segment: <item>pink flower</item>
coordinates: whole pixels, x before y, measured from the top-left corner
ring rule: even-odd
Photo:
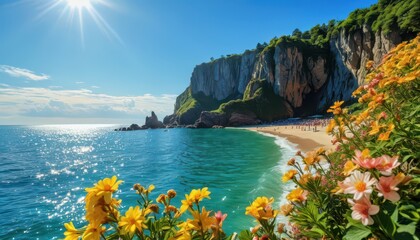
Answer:
[[[383,156],[376,158],[378,159],[382,162],[377,166],[376,167],[381,173],[382,174],[386,176],[390,176],[392,174],[392,170],[397,167],[402,163],[398,162],[398,156],[391,157],[387,155],[383,155]]]
[[[369,152],[366,150],[365,150],[362,152],[358,150],[356,150],[355,153],[355,157],[353,158],[353,162],[363,168],[367,169],[371,169],[375,168],[380,164],[382,160],[377,158],[372,158],[369,156]]]
[[[396,192],[400,189],[396,186],[404,180],[405,176],[403,173],[400,173],[396,176],[392,175],[391,177],[380,177],[379,181],[380,182],[376,184],[376,186],[379,191],[378,196],[383,196],[384,198],[389,200],[393,202],[396,202],[400,200],[400,195]]]
[[[227,214],[222,214],[221,210],[220,212],[219,210],[216,214],[215,212],[215,216],[217,223],[217,225],[221,227],[223,223],[224,219],[225,220],[227,216]]]
[[[353,219],[361,221],[363,225],[372,225],[374,222],[372,218],[369,216],[377,214],[379,211],[379,206],[375,205],[372,205],[370,201],[367,197],[364,197],[359,200],[355,201],[351,200],[353,199],[348,199],[348,203],[352,205],[351,209],[353,210],[351,215]]]
[[[344,193],[348,194],[354,194],[354,199],[357,200],[361,199],[364,195],[369,196],[372,192],[373,191],[372,186],[373,185],[377,182],[376,179],[372,178],[369,172],[361,173],[360,171],[356,170],[353,173],[343,181],[344,187],[347,187],[344,189]]]

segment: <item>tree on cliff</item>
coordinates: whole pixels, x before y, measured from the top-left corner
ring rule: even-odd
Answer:
[[[299,39],[302,38],[302,31],[297,28],[292,32],[292,36],[299,38]]]

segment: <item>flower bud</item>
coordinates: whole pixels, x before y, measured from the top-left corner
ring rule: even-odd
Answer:
[[[166,195],[164,194],[160,194],[156,200],[158,203],[165,203]]]
[[[292,166],[295,164],[295,160],[296,159],[292,158],[288,161],[287,165]]]
[[[155,204],[150,204],[149,207],[149,209],[155,213],[158,213],[159,211],[159,206]]]
[[[279,234],[282,234],[284,232],[284,228],[285,224],[283,223],[279,223],[277,227],[277,230]]]
[[[176,191],[172,189],[171,189],[167,191],[167,194],[170,199],[174,198],[176,195]]]

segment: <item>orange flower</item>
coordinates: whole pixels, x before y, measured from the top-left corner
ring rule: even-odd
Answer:
[[[290,170],[283,175],[282,180],[284,182],[286,182],[290,180],[298,173],[297,170],[291,169],[293,170]]]
[[[341,105],[345,102],[343,101],[336,101],[333,106],[329,107],[331,108],[326,111],[329,112],[330,112],[334,114],[334,115],[338,115],[342,113]]]
[[[351,161],[347,161],[344,166],[343,173],[343,175],[347,176],[351,174],[350,173],[354,170],[358,168],[358,166],[352,163],[354,162]]]
[[[287,200],[294,202],[301,202],[305,200],[306,200],[307,192],[302,189],[298,187],[299,188],[297,188],[293,190],[286,196]]]
[[[288,216],[293,209],[295,207],[291,204],[285,204],[281,206],[280,209],[280,213],[285,216]]]

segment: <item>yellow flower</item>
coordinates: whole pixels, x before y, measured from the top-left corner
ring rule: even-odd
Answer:
[[[343,173],[346,177],[347,176],[354,170],[358,168],[357,164],[356,166],[352,161],[347,161],[344,166]]]
[[[355,97],[361,93],[363,89],[363,86],[361,86],[357,88],[352,94],[353,97]]]
[[[301,202],[305,200],[306,200],[306,194],[304,190],[298,187],[299,188],[297,188],[293,190],[286,196],[287,200],[294,202]]]
[[[178,227],[180,228],[172,239],[171,237],[170,239],[183,240],[191,240],[192,238],[191,231],[196,227],[190,222],[192,222],[189,218],[188,220],[179,224]]]
[[[386,132],[379,134],[378,139],[380,141],[385,141],[389,140],[389,138],[391,131],[386,131]]]
[[[206,198],[210,199],[210,196],[211,192],[207,190],[209,189],[206,187],[205,187],[201,189],[192,190],[190,194],[190,196],[195,202],[199,202]]]
[[[134,207],[136,208],[130,207],[126,212],[125,216],[121,217],[121,219],[118,223],[118,226],[121,227],[123,234],[125,234],[129,233],[130,236],[133,236],[137,229],[140,233],[141,232],[148,227],[145,225],[146,217],[151,211],[150,209],[142,209],[141,210],[139,206]]]
[[[373,121],[370,126],[371,128],[370,132],[369,130],[369,135],[375,135],[380,132],[380,131],[383,126],[378,123],[380,122],[376,121]]]
[[[371,69],[374,65],[374,61],[371,61],[371,60],[367,62],[365,66],[367,70],[368,68],[368,70]]]
[[[329,107],[331,108],[327,110],[327,112],[331,112],[335,115],[337,115],[341,114],[342,110],[341,109],[341,105],[345,102],[343,101],[336,101],[333,106]]]
[[[319,155],[324,154],[326,151],[324,147],[320,147],[316,150],[316,154]]]
[[[99,182],[93,186],[95,187],[91,188],[87,188],[85,189],[88,193],[89,198],[87,198],[88,202],[92,197],[98,197],[96,198],[104,197],[105,203],[108,204],[111,202],[112,194],[113,193],[118,189],[119,184],[123,183],[122,182],[121,180],[117,181],[117,177],[113,176],[110,180],[110,178],[106,178],[102,180],[98,181]]]
[[[98,240],[100,239],[102,234],[105,232],[106,228],[102,226],[101,225],[99,222],[91,222],[87,227],[82,237],[83,240]]]
[[[312,178],[312,175],[309,173],[305,173],[307,174],[303,174],[300,178],[298,182],[300,183],[298,184],[305,185],[306,185],[308,181]]]
[[[251,205],[246,208],[246,210],[245,214],[253,216],[255,218],[260,221],[261,220],[267,220],[276,217],[278,212],[277,210],[273,210],[271,205],[274,201],[273,197],[269,199],[266,197],[257,197]]]
[[[370,113],[368,109],[364,111],[357,116],[355,120],[355,123],[358,124],[362,123],[362,122],[370,117]]]
[[[402,77],[397,81],[399,84],[404,83],[410,82],[414,80],[420,75],[418,70],[417,72],[413,72],[409,74],[406,76]]]
[[[180,213],[184,213],[187,209],[191,208],[194,202],[187,193],[186,195],[185,193],[185,200],[181,200],[182,205],[181,205],[180,209]]]
[[[182,213],[186,211],[187,209],[191,207],[193,203],[198,203],[204,199],[205,198],[211,199],[210,198],[210,192],[207,187],[205,187],[201,189],[193,189],[188,196],[186,193],[185,198],[185,200],[182,200],[182,205],[180,209],[181,214]]]
[[[155,187],[152,183],[151,185],[149,185],[148,189],[144,191],[145,194],[149,194],[151,192],[155,189]]]
[[[65,233],[64,231],[65,239],[63,240],[78,240],[81,235],[81,231],[77,230],[73,224],[74,223],[70,222],[68,223],[64,223],[64,226],[66,229]]]
[[[284,182],[286,182],[293,178],[298,172],[296,172],[298,171],[293,169],[291,170],[290,170],[286,173],[283,175],[282,180]]]
[[[211,227],[212,225],[216,224],[216,220],[215,217],[209,217],[211,211],[207,211],[204,206],[201,211],[201,213],[197,211],[193,211],[192,214],[194,218],[190,223],[193,225],[195,230],[201,230],[204,232],[208,231]]]
[[[307,166],[309,166],[319,162],[321,159],[319,155],[314,151],[311,151],[307,153],[305,158],[303,160]]]
[[[336,125],[336,121],[333,119],[331,119],[328,126],[326,127],[326,131],[327,133],[331,133]]]
[[[88,208],[85,209],[87,210],[86,213],[85,218],[90,222],[96,221],[100,223],[104,223],[107,222],[108,217],[108,213],[103,210],[103,208],[104,206],[99,204],[99,205],[92,206]]]

